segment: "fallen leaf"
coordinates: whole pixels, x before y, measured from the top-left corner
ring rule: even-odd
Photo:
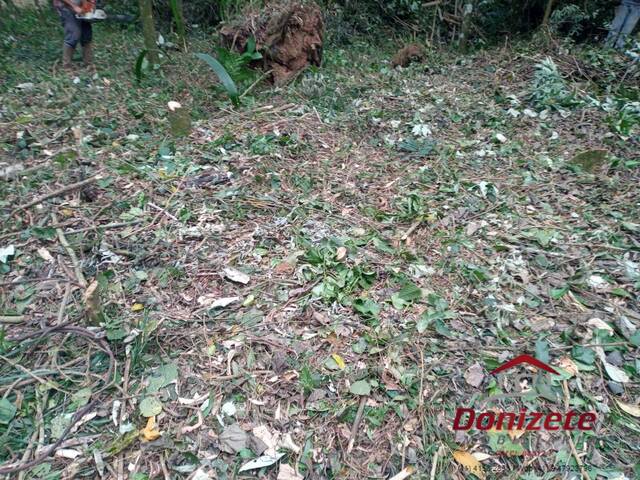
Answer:
[[[346,366],[345,362],[341,356],[337,354],[332,354],[331,356],[336,363],[338,367],[340,370],[344,370]]]
[[[49,251],[46,248],[42,247],[37,249],[37,252],[42,259],[48,262],[53,262],[54,260],[52,256]]]
[[[476,232],[483,227],[483,223],[479,222],[471,222],[466,226],[465,231],[466,236],[471,236]]]
[[[82,454],[79,450],[71,449],[63,449],[56,450],[55,455],[57,457],[70,459],[74,459],[82,455]]]
[[[458,450],[453,453],[454,459],[467,470],[482,480],[486,479],[485,478],[485,474],[482,466],[478,460],[474,456],[468,452]]]
[[[628,383],[630,380],[629,376],[625,372],[619,368],[613,365],[606,362],[602,362],[604,366],[608,376],[613,380],[620,383]]]
[[[610,333],[613,334],[614,332],[613,328],[608,324],[599,318],[594,317],[587,322],[589,326],[590,326],[595,329],[601,329],[606,330]]]
[[[10,246],[0,248],[0,262],[6,264],[8,260],[9,257],[15,255],[15,249],[14,245],[8,245]]]
[[[147,393],[155,393],[178,379],[179,373],[178,366],[174,363],[169,363],[161,366],[153,372],[153,373],[147,380]]]
[[[476,452],[472,453],[473,457],[480,462],[482,462],[492,458],[492,455],[481,452]]]
[[[283,453],[279,453],[274,457],[266,455],[259,457],[248,462],[243,465],[237,472],[242,472],[255,469],[271,466],[281,459],[285,454]]]
[[[140,303],[136,303],[132,305],[131,310],[134,312],[138,312],[144,310],[144,305]]]
[[[301,449],[297,444],[295,444],[292,438],[290,433],[286,433],[281,439],[279,443],[279,447],[292,451],[296,453],[299,453]]]
[[[295,271],[295,267],[291,264],[287,262],[282,262],[275,267],[274,272],[280,274],[285,274],[292,273]]]
[[[403,480],[407,478],[411,475],[416,472],[416,469],[412,466],[407,466],[397,474],[390,478],[389,480]]]
[[[500,133],[497,133],[495,136],[496,140],[497,140],[501,143],[503,143],[507,142],[507,138],[504,134]]]
[[[625,412],[635,417],[640,417],[640,405],[634,405],[625,403],[620,401],[616,399],[616,402],[621,409]]]
[[[255,301],[255,297],[252,293],[245,298],[245,299],[242,304],[243,307],[247,307],[252,305]]]
[[[213,474],[207,473],[202,467],[194,472],[189,476],[190,480],[211,480],[215,478],[211,475]]]
[[[287,464],[281,464],[280,467],[277,478],[277,480],[304,480],[304,477],[296,472],[294,468]]]
[[[208,308],[223,308],[227,306],[240,300],[240,297],[232,297],[216,298],[211,295],[204,295],[197,298],[198,305]]]
[[[466,382],[470,385],[477,388],[481,385],[484,379],[484,375],[482,366],[476,362],[470,367],[465,371],[464,376]]]
[[[234,268],[229,267],[224,269],[224,273],[225,277],[234,282],[246,285],[250,280],[250,276],[245,273],[238,270]]]
[[[235,416],[237,410],[233,402],[229,401],[222,405],[221,410],[224,414],[230,417]]]
[[[622,335],[624,337],[628,340],[632,338],[636,332],[637,328],[626,316],[621,316],[616,319],[616,325],[618,329]]]
[[[83,295],[83,299],[85,306],[87,316],[90,322],[94,325],[99,325],[104,318],[100,295],[99,284],[95,279],[86,289]]]
[[[262,441],[267,448],[263,453],[269,456],[275,456],[277,452],[276,450],[278,446],[279,442],[280,433],[270,431],[265,425],[261,425],[253,428],[252,432],[255,437]]]
[[[344,259],[345,258],[347,253],[347,249],[344,247],[338,247],[336,251],[336,260],[340,261]]]
[[[628,383],[630,380],[629,376],[621,369],[607,362],[605,353],[601,346],[597,346],[593,349],[595,349],[596,353],[603,365],[608,376],[613,380],[620,383]]]
[[[578,374],[578,368],[571,358],[567,356],[566,356],[559,358],[558,365],[559,367],[565,370],[573,376],[577,376]]]
[[[234,423],[225,429],[218,437],[219,443],[219,448],[224,452],[232,454],[237,453],[247,448],[249,437],[247,433],[242,429],[238,423]]]
[[[25,83],[17,84],[15,88],[23,90],[33,90],[33,89],[35,86],[35,84],[31,82],[27,82]]]
[[[155,416],[150,416],[147,421],[145,428],[140,431],[141,434],[146,441],[151,441],[155,440],[161,436],[160,432],[157,428]]]
[[[600,275],[591,275],[587,280],[588,285],[595,290],[600,292],[607,291],[610,287],[609,283]]]

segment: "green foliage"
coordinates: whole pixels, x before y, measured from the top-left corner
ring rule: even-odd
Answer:
[[[446,320],[456,318],[456,313],[450,310],[448,302],[440,296],[434,293],[427,295],[427,300],[429,307],[423,313],[417,322],[416,328],[419,333],[422,333],[434,323],[437,332],[447,332],[444,322]]]
[[[224,48],[217,48],[216,51],[218,60],[225,68],[231,77],[237,82],[243,82],[251,80],[255,77],[255,71],[247,66],[252,62],[262,59],[262,55],[256,51],[256,45],[254,37],[250,37],[247,42],[246,49],[244,53],[237,53]]]
[[[575,37],[582,33],[584,26],[584,22],[590,18],[590,15],[585,12],[579,5],[569,4],[556,9],[551,16],[549,24],[550,30],[557,35],[565,35],[571,38]]]
[[[239,93],[236,84],[222,64],[210,55],[202,53],[197,53],[196,57],[204,61],[212,69],[219,79],[231,100],[235,105],[239,104]]]
[[[635,128],[640,127],[640,101],[630,101],[624,98],[617,97],[608,99],[603,105],[604,109],[609,112],[606,121],[612,131],[625,136],[630,136]]]
[[[568,87],[566,82],[560,73],[554,61],[549,56],[535,66],[536,70],[532,88],[529,98],[533,105],[541,110],[546,108],[561,110],[559,109],[568,108],[578,105],[580,102],[574,93]]]
[[[204,61],[214,72],[218,77],[222,84],[227,94],[235,105],[239,104],[240,96],[237,83],[242,83],[252,79],[256,73],[248,67],[251,62],[262,58],[261,54],[255,50],[255,40],[250,38],[245,52],[239,54],[223,48],[216,48],[218,59],[204,53],[196,53],[196,57]]]
[[[321,274],[321,280],[312,290],[313,295],[329,303],[338,302],[344,305],[351,305],[356,311],[364,316],[376,316],[380,310],[379,306],[370,300],[362,298],[354,299],[354,296],[365,290],[371,288],[376,278],[376,274],[365,265],[351,265],[344,259],[339,261],[336,257],[336,244],[332,242],[326,242],[318,246],[308,246],[306,254],[300,259],[312,267],[315,274]]]
[[[170,0],[170,5],[173,18],[176,26],[176,30],[180,44],[181,49],[182,48],[186,47],[186,31],[185,20],[183,14],[183,5],[181,0]]]

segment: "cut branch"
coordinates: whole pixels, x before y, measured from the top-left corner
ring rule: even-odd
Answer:
[[[44,202],[49,199],[63,195],[68,192],[76,190],[103,178],[100,172],[99,174],[79,182],[71,184],[59,189],[37,198],[34,200],[23,205],[18,207],[12,211],[11,216],[19,212],[27,209]]]

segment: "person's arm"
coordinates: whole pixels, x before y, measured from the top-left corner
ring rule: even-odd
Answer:
[[[71,0],[62,0],[62,2],[66,4],[69,7],[76,13],[78,14],[82,13],[82,8],[78,5],[77,5]]]

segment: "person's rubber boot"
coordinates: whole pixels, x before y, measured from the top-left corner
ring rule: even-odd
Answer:
[[[91,70],[94,70],[93,61],[93,53],[92,44],[88,43],[82,46],[82,48],[83,62],[85,67]]]
[[[73,64],[72,64],[74,52],[75,52],[75,48],[68,45],[64,43],[63,50],[63,59],[62,61],[63,69],[69,72],[73,71]]]

